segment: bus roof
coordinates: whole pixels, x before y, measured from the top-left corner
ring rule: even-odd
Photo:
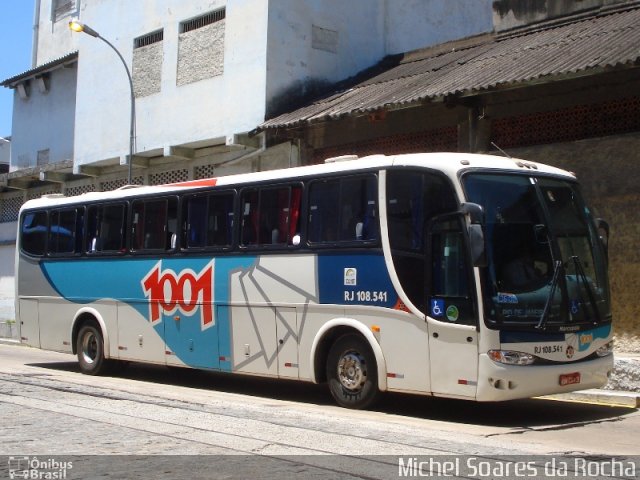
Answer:
[[[119,199],[155,194],[182,192],[189,190],[196,190],[203,187],[228,187],[260,182],[301,179],[335,173],[347,173],[379,169],[395,166],[426,168],[441,171],[453,179],[463,170],[474,169],[511,172],[517,171],[523,172],[551,174],[574,179],[574,175],[564,170],[539,163],[513,158],[500,157],[492,155],[464,153],[450,153],[424,153],[393,155],[373,155],[360,158],[347,156],[327,160],[322,164],[250,173],[245,173],[219,177],[153,186],[128,186],[108,192],[90,192],[71,197],[57,194],[44,196],[27,202],[23,205],[22,209],[59,205]]]

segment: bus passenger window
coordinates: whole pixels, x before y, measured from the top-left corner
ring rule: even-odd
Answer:
[[[165,198],[157,200],[138,200],[133,202],[132,211],[132,250],[170,250],[176,242],[173,237],[177,230],[177,213],[176,200],[173,198]]]
[[[338,240],[338,234],[339,216],[337,213],[339,209],[340,189],[340,185],[338,180],[324,180],[311,183],[309,191],[309,204],[308,233],[309,241],[313,243],[334,242]]]
[[[49,253],[56,254],[72,253],[81,251],[76,240],[79,236],[80,240],[83,235],[82,226],[83,228],[83,209],[72,209],[70,210],[58,210],[51,213],[49,236]]]
[[[295,187],[285,186],[281,187],[246,190],[243,194],[241,202],[242,222],[242,245],[246,246],[257,245],[272,245],[281,246],[294,245],[294,237],[298,236],[296,245],[299,244],[299,218],[301,195],[301,187]]]
[[[183,221],[185,224],[183,231],[182,248],[201,248],[205,246],[206,219],[207,217],[207,197],[203,196],[194,196],[187,199],[183,204]]]
[[[361,176],[312,182],[309,191],[308,237],[310,243],[323,243],[373,241],[378,239],[377,196],[377,178],[373,175]]]
[[[37,212],[28,212],[23,215],[21,227],[21,245],[24,252],[33,255],[44,255],[46,250],[47,234],[47,213],[43,211]]]
[[[88,213],[87,249],[90,253],[95,252],[123,252],[125,245],[124,235],[125,213],[124,205],[120,204],[113,205],[95,205],[90,207]]]
[[[233,240],[234,200],[235,196],[234,192],[225,192],[208,195],[201,195],[189,197],[183,204],[183,218],[184,226],[182,240],[182,248],[192,249],[201,248],[223,248],[231,246]]]
[[[241,213],[242,217],[241,232],[241,241],[242,245],[255,245],[259,243],[259,215],[258,190],[249,190],[244,192],[243,191],[241,202]]]
[[[234,209],[234,193],[224,193],[209,196],[208,201],[207,227],[206,230],[206,245],[209,247],[227,247],[232,244],[232,240]]]

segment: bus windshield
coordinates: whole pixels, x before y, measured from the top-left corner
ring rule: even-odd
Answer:
[[[606,258],[589,210],[584,204],[576,183],[561,179],[512,174],[490,174],[470,173],[463,178],[467,199],[484,207],[488,266],[483,271],[482,286],[486,320],[489,326],[516,326],[563,331],[571,331],[611,321],[609,289],[606,271]]]

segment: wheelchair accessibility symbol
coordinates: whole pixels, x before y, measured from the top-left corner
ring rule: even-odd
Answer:
[[[443,317],[445,312],[445,303],[443,299],[433,299],[431,302],[431,316],[434,317]]]

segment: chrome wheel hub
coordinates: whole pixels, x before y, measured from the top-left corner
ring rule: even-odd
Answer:
[[[82,346],[82,356],[85,363],[90,364],[94,363],[96,359],[98,351],[98,345],[96,336],[92,333],[88,333],[83,337]]]
[[[343,387],[351,391],[359,391],[366,381],[367,376],[364,358],[360,356],[357,352],[347,352],[342,355],[338,363],[337,370],[338,378]]]

